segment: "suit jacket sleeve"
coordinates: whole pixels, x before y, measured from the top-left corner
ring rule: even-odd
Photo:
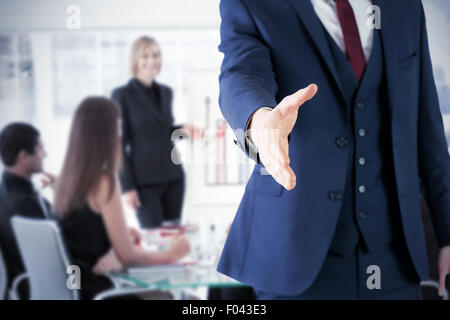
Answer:
[[[130,154],[131,143],[131,134],[130,121],[126,107],[122,100],[122,97],[119,90],[117,89],[112,92],[112,100],[119,104],[121,112],[122,124],[122,149],[123,155],[122,168],[119,174],[119,178],[123,192],[129,191],[135,189],[136,189],[136,185],[133,174],[132,169],[132,162]]]
[[[259,107],[273,107],[277,105],[275,97],[278,89],[271,63],[270,50],[265,43],[250,12],[242,0],[221,0],[220,4],[221,22],[220,30],[221,38],[219,49],[224,55],[219,79],[220,89],[219,105],[224,116],[234,131],[239,145],[248,155],[248,149],[246,144],[244,131],[251,116]]]
[[[450,244],[450,159],[445,134],[433,73],[428,44],[425,17],[422,7],[422,16],[420,62],[420,96],[418,137],[419,159],[419,173],[425,192],[425,197],[430,208],[431,217],[433,222],[439,248]]]

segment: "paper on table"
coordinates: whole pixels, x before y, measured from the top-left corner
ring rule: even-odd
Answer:
[[[170,272],[170,273],[177,272],[183,272],[187,266],[194,265],[197,263],[188,257],[186,257],[182,259],[177,263],[171,264],[164,264],[144,266],[136,267],[132,267],[127,269],[129,275],[133,275],[153,273]]]

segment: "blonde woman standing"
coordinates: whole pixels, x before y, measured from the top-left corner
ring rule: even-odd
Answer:
[[[114,90],[111,98],[120,105],[122,117],[123,145],[123,155],[124,161],[120,176],[125,202],[136,212],[141,228],[159,227],[164,221],[180,222],[185,186],[185,179],[182,165],[173,163],[171,156],[174,146],[171,137],[173,130],[183,128],[190,137],[202,137],[202,131],[190,125],[175,126],[172,111],[173,92],[170,87],[155,81],[155,77],[161,72],[161,49],[155,39],[143,35],[133,43],[130,55],[130,72],[132,77],[127,84]]]

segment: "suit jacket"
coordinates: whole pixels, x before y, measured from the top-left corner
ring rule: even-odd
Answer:
[[[135,79],[131,79],[127,84],[114,90],[111,98],[118,103],[121,108],[122,124],[123,167],[121,171],[120,178],[123,191],[135,189],[141,186],[163,183],[183,177],[183,171],[180,164],[175,164],[172,160],[172,153],[176,157],[178,156],[172,141],[172,131],[179,127],[173,125],[172,104],[172,90],[167,86],[154,82],[159,91],[160,106],[156,106],[154,101],[150,99],[144,87]]]
[[[316,83],[319,89],[315,97],[300,108],[297,121],[290,136],[290,151],[291,166],[297,177],[297,186],[288,192],[270,176],[260,174],[261,165],[257,164],[250,178],[234,220],[219,263],[218,270],[257,289],[283,295],[298,294],[306,290],[314,281],[328,252],[342,203],[339,198],[331,197],[335,190],[343,191],[349,154],[338,146],[339,137],[347,135],[351,129],[346,114],[346,106],[342,89],[326,38],[326,32],[309,1],[285,0],[222,0],[220,6],[222,20],[220,49],[224,54],[220,78],[220,108],[231,127],[242,134],[236,135],[241,148],[245,145],[243,130],[254,111],[263,106],[274,107],[286,96],[311,83]],[[439,246],[450,245],[450,160],[430,60],[424,12],[420,0],[374,0],[381,10],[381,36],[387,79],[393,159],[403,229],[408,249],[417,272],[421,279],[428,279],[424,233],[419,203],[420,196],[419,181],[422,182],[430,208]]]
[[[32,218],[46,218],[32,185],[29,181],[4,171],[0,187],[0,247],[5,259],[8,273],[8,288],[11,285],[14,278],[25,271],[20,252],[18,248],[10,221],[11,217],[15,215],[19,215]],[[50,207],[49,203],[44,201],[49,213]],[[24,291],[20,293],[26,294]]]

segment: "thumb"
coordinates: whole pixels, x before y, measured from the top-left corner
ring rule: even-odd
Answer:
[[[298,110],[302,104],[314,97],[314,96],[318,90],[317,84],[311,84],[307,87],[299,90],[293,94],[285,97],[278,106],[279,110],[283,116],[294,112]]]

